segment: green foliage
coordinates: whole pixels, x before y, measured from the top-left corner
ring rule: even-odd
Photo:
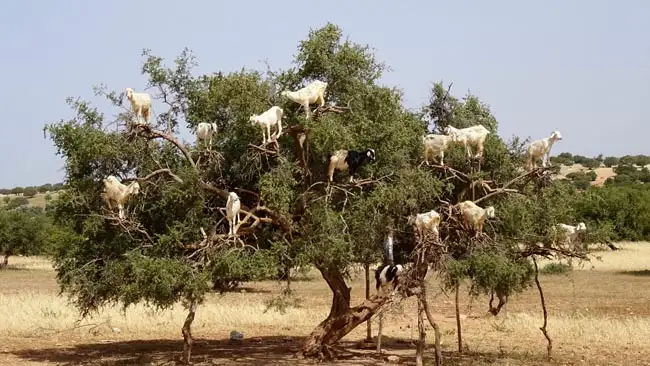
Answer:
[[[34,190],[39,193],[52,192],[59,191],[66,188],[62,183],[52,184],[48,183],[40,186],[19,187],[15,187],[11,189],[0,189],[0,194],[6,195],[9,194],[20,194],[26,191],[30,191]]]
[[[59,230],[54,232],[54,259],[59,283],[85,316],[107,304],[120,303],[125,307],[140,302],[164,309],[179,301],[202,301],[212,285],[222,292],[242,282],[281,277],[291,266],[313,264],[326,276],[332,273],[348,274],[357,262],[371,263],[382,258],[382,244],[388,227],[395,229],[396,261],[405,263],[415,244],[408,216],[442,207],[443,202],[455,203],[485,196],[488,191],[439,169],[420,167],[423,135],[450,125],[460,128],[480,123],[490,131],[480,169],[466,158],[463,147],[455,145],[447,152],[444,162],[467,175],[468,180],[498,187],[520,176],[526,142],[514,137],[507,141],[498,136],[498,123],[488,105],[472,94],[456,99],[440,81],[432,87],[430,103],[417,113],[404,108],[401,91],[377,83],[388,67],[376,59],[370,47],[345,40],[341,29],[329,22],[299,43],[292,69],[262,72],[244,69],[228,73],[192,74],[196,61],[189,50],[184,50],[171,67],[145,49],[143,71],[155,96],[169,108],[158,112],[152,128],[132,126],[130,113],[121,112],[113,122],[89,102],[71,98],[67,102],[76,113],[74,118],[50,124],[46,128],[66,165],[65,188],[49,207]],[[522,291],[532,280],[532,264],[521,256],[517,246],[547,240],[552,226],[560,222],[570,224],[585,220],[590,233],[587,240],[605,240],[614,235],[646,234],[646,229],[631,212],[642,213],[645,205],[636,201],[623,217],[613,213],[620,190],[613,190],[608,197],[589,185],[594,172],[574,176],[575,180],[588,183],[583,193],[566,181],[514,185],[519,194],[495,193],[480,203],[482,207],[493,205],[498,215],[484,226],[491,242],[478,249],[462,240],[447,239],[451,249],[443,268],[445,283],[453,286],[468,278],[477,294],[497,291],[506,295]],[[347,185],[347,173],[337,172],[333,186],[326,183],[327,157],[335,149],[361,150],[375,148],[378,161],[363,166],[356,174],[364,184]],[[298,89],[317,79],[327,82],[326,103],[348,108],[341,113],[321,110],[308,120],[298,104],[281,96],[281,91]],[[141,192],[126,202],[127,219],[119,222],[102,201],[103,179],[110,174],[123,180],[140,177]],[[249,117],[267,110],[272,104],[284,108],[283,135],[275,143],[261,147],[260,128],[249,123]],[[219,127],[209,150],[164,134],[169,127],[175,133],[182,124],[192,129],[202,122],[215,122]],[[228,228],[223,211],[229,191],[240,195],[242,224],[236,238],[226,236]],[[119,108],[122,99],[120,93],[99,87],[95,91]],[[600,162],[602,157],[591,159],[564,153],[559,156],[567,161]],[[290,298],[279,298],[268,306],[279,307],[298,303]],[[307,149],[300,146],[298,135],[305,132]],[[163,167],[174,174],[153,174]],[[108,128],[114,122],[126,128]]]
[[[7,209],[13,209],[18,207],[25,206],[29,204],[29,200],[25,197],[21,196],[11,198],[9,197],[8,196],[9,200],[5,200]]]
[[[37,189],[29,187],[30,188],[25,188],[23,191],[23,196],[27,198],[31,198],[35,196],[38,192]]]
[[[54,241],[59,229],[54,227],[51,222],[51,218],[46,215],[41,208],[13,207],[7,206],[0,209],[0,253],[7,255],[42,255],[50,253]]]
[[[573,172],[566,175],[566,177],[572,181],[575,187],[579,189],[584,190],[590,187],[590,182],[596,180],[597,176],[597,172],[591,171],[583,171]]]
[[[572,271],[572,267],[569,265],[565,263],[557,263],[553,262],[547,264],[539,270],[540,273],[549,274],[565,274],[571,271]]]
[[[609,156],[605,158],[603,162],[606,167],[611,167],[615,165],[619,164],[619,157]]]
[[[576,214],[586,223],[588,229],[587,233],[590,241],[594,242],[594,237],[600,237],[600,242],[611,240],[648,240],[650,236],[650,186],[630,183],[626,185],[608,184],[601,188],[592,187],[585,192],[574,204]]]

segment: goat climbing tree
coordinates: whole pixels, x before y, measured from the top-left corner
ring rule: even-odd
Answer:
[[[557,195],[535,192],[519,184],[508,189],[503,184],[519,176],[521,145],[516,138],[507,145],[497,134],[497,123],[487,107],[471,94],[463,103],[453,97],[439,83],[434,86],[432,104],[424,110],[430,121],[404,107],[400,90],[377,84],[387,67],[377,60],[370,47],[343,40],[342,30],[328,23],[299,43],[294,67],[284,70],[220,72],[197,76],[192,74],[196,61],[189,50],[184,50],[171,68],[164,66],[164,60],[145,49],[142,71],[148,78],[147,90],[155,99],[156,120],[149,125],[135,125],[120,92],[97,86],[96,93],[110,101],[118,114],[113,121],[85,100],[68,99],[76,114],[72,119],[50,124],[46,128],[65,163],[67,189],[54,204],[57,223],[72,228],[76,234],[57,247],[55,262],[58,280],[84,316],[117,301],[125,307],[142,301],[163,310],[182,300],[189,312],[182,331],[186,342],[182,360],[189,362],[192,342],[191,325],[210,287],[225,289],[234,282],[276,278],[290,266],[313,263],[333,293],[330,313],[308,337],[300,354],[307,357],[336,357],[335,343],[378,311],[390,298],[375,294],[354,308],[346,280],[354,263],[372,257],[373,250],[380,254],[385,228],[390,225],[396,230],[396,258],[407,258],[417,246],[406,217],[464,199],[486,199],[482,204],[495,204],[498,219],[486,229],[488,237],[512,244],[525,233],[528,242],[559,217],[570,218],[570,210],[551,209],[550,200],[566,199],[564,187],[551,188]],[[505,250],[496,246],[468,251],[459,247],[460,238],[446,240],[451,260],[435,268],[455,284],[468,277],[480,285],[476,288],[508,295],[530,281],[530,263],[509,255],[503,265],[489,267],[498,280],[488,281],[481,270]],[[445,160],[454,169],[422,168],[422,137],[431,121],[439,130],[449,123],[460,128],[479,122],[491,131],[480,170],[465,159],[463,149],[453,149]],[[355,184],[338,172],[332,185],[326,184],[327,154],[338,149],[362,150],[375,148],[377,161],[361,168]],[[137,179],[142,189],[126,203],[127,217],[121,221],[101,201],[102,179],[112,174],[124,181]],[[298,104],[281,97],[281,90],[295,90],[316,79],[327,82],[326,105],[316,109],[308,120]],[[262,113],[274,104],[284,108],[284,135],[264,146],[259,128],[248,121],[250,115]],[[218,127],[211,149],[182,140],[178,131],[183,124],[193,129],[201,122],[215,122]],[[242,198],[242,218],[237,237],[229,237],[224,209],[228,193],[234,191]],[[540,206],[531,203],[534,198],[545,204],[544,220],[530,219]],[[519,271],[518,285],[503,281],[505,270]],[[488,193],[501,192],[517,188],[519,195]],[[518,214],[524,215],[523,222],[513,219]]]

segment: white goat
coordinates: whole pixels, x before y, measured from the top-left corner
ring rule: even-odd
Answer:
[[[560,223],[553,228],[554,240],[555,243],[559,243],[566,244],[572,246],[576,241],[581,234],[586,232],[586,225],[581,221],[578,225],[574,226],[569,225]]]
[[[528,147],[527,152],[527,165],[530,170],[537,168],[536,161],[537,159],[542,158],[542,166],[546,167],[549,162],[551,149],[553,145],[556,141],[562,140],[562,136],[558,130],[554,130],[549,137],[544,138],[533,141]]]
[[[493,206],[489,206],[484,209],[477,205],[472,201],[469,200],[458,203],[455,208],[459,208],[465,225],[474,228],[477,237],[482,232],[484,224],[486,218],[491,218],[495,217],[495,210]]]
[[[311,115],[310,104],[319,103],[319,107],[323,107],[325,104],[324,96],[328,83],[319,80],[315,80],[306,86],[296,91],[282,91],[281,96],[285,97],[301,105],[305,110],[308,119]]]
[[[226,208],[226,214],[229,225],[229,235],[235,235],[237,230],[236,226],[239,222],[239,215],[241,204],[239,196],[234,192],[230,192],[227,199]]]
[[[102,193],[102,197],[108,206],[109,210],[113,210],[113,202],[117,205],[119,211],[118,215],[120,219],[124,219],[124,204],[130,196],[139,194],[140,186],[136,180],[127,185],[122,184],[115,176],[111,175],[103,180],[104,186],[104,192]]]
[[[472,157],[470,146],[476,146],[478,151],[474,158],[478,158],[483,156],[484,148],[484,143],[490,131],[481,124],[470,127],[458,129],[450,125],[444,128],[444,133],[451,136],[453,143],[462,143],[466,150],[468,159]]]
[[[424,157],[426,165],[430,165],[429,162],[429,158],[432,158],[436,156],[440,156],[440,164],[444,166],[444,156],[445,152],[452,141],[452,137],[447,135],[430,134],[423,136]]]
[[[415,223],[419,235],[421,239],[425,239],[424,238],[425,233],[433,233],[436,239],[440,238],[439,237],[439,226],[441,219],[441,215],[434,210],[431,211],[414,215],[409,217],[408,222],[410,224]]]
[[[198,124],[196,133],[197,137],[197,141],[201,140],[205,141],[207,138],[209,147],[210,149],[212,145],[212,137],[217,131],[217,123],[206,123],[202,122]]]
[[[274,134],[273,140],[277,140],[281,136],[282,130],[282,126],[283,108],[276,106],[274,106],[269,109],[263,113],[259,115],[254,115],[250,116],[249,120],[253,125],[255,124],[259,125],[262,130],[263,138],[263,144],[267,144],[267,135],[268,137],[268,142],[272,141],[271,136],[270,130],[271,126],[277,125],[278,129],[277,134]],[[266,129],[266,135],[264,134]]]
[[[136,92],[131,88],[126,88],[126,95],[127,99],[131,102],[131,108],[136,117],[142,118],[145,124],[149,123],[149,119],[151,114],[151,98],[149,94],[145,92]]]

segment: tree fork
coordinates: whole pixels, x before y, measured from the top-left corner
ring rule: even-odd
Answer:
[[[302,349],[298,354],[303,357],[316,358],[314,357],[329,359],[334,357],[331,351],[333,345],[359,325],[371,318],[388,300],[388,294],[381,292],[371,297],[358,306],[350,308],[350,292],[351,288],[347,287],[342,275],[337,269],[332,269],[318,268],[333,293],[331,309],[328,317],[319,324],[310,335],[305,342]]]

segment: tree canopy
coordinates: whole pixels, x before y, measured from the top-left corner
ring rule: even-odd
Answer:
[[[114,121],[87,101],[68,98],[76,117],[45,126],[59,153],[65,160],[65,189],[54,203],[55,222],[72,230],[58,246],[54,258],[59,284],[85,316],[107,304],[120,303],[125,307],[142,302],[161,309],[182,301],[189,307],[188,323],[211,287],[227,287],[232,282],[277,277],[289,267],[310,263],[319,270],[332,291],[332,312],[316,329],[303,348],[306,356],[318,355],[360,323],[370,318],[388,299],[377,294],[356,309],[350,305],[350,289],[345,282],[354,264],[380,259],[387,226],[395,229],[397,259],[405,263],[418,245],[407,216],[435,209],[447,220],[440,235],[448,250],[441,271],[452,287],[467,277],[476,286],[476,290],[506,296],[531,284],[533,272],[529,256],[538,252],[521,250],[519,244],[534,246],[549,235],[550,226],[560,222],[573,223],[579,218],[571,185],[550,182],[547,170],[524,172],[522,155],[525,141],[515,137],[507,141],[498,136],[498,123],[487,104],[470,94],[457,99],[441,81],[432,86],[430,103],[415,113],[404,107],[401,90],[380,84],[380,78],[388,67],[376,58],[371,48],[345,39],[341,28],[329,23],[300,40],[293,67],[282,70],[242,70],[198,75],[191,73],[197,62],[187,48],[169,65],[146,49],[142,71],[148,78],[147,90],[165,107],[149,125],[136,125],[121,92],[98,87],[96,94],[107,98],[119,112]],[[422,167],[422,137],[428,133],[440,133],[447,124],[460,128],[482,123],[490,132],[485,143],[485,154],[479,162],[466,159],[463,147],[453,147],[444,158],[448,167]],[[475,239],[460,233],[460,227],[449,212],[453,204],[470,199],[485,207],[494,205],[497,215],[485,225],[485,236]],[[370,147],[376,151],[376,163],[362,165],[355,182],[347,184],[347,172],[337,172],[333,184],[327,184],[327,156],[336,149],[364,151]],[[107,209],[102,199],[103,179],[112,174],[125,183],[139,181],[141,192],[128,198],[126,219]],[[298,104],[280,95],[282,90],[296,90],[314,80],[327,82],[326,104],[308,119]],[[286,134],[263,147],[260,128],[250,123],[248,118],[274,105],[283,107]],[[200,122],[217,123],[218,131],[210,148],[181,140],[177,133],[182,124],[194,131]],[[237,236],[230,237],[224,211],[229,191],[241,197],[242,217]],[[187,359],[192,338],[187,321],[183,331],[188,341]]]

